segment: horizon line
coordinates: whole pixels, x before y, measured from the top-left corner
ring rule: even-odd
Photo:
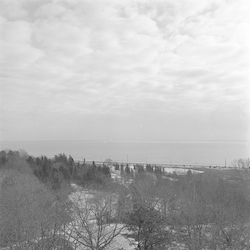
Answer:
[[[240,140],[116,140],[108,139],[110,140],[100,139],[83,139],[77,140],[77,139],[75,140],[4,140],[0,140],[0,142],[82,142],[86,141],[101,142],[249,142],[250,140],[248,139],[242,140],[238,139]]]

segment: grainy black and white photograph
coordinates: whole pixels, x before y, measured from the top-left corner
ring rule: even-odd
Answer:
[[[250,250],[250,0],[0,0],[0,250]]]

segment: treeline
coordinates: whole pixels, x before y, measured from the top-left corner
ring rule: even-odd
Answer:
[[[135,171],[140,173],[144,172],[155,173],[162,173],[162,168],[156,165],[146,164],[145,166],[141,164],[137,164],[131,165],[133,164],[129,165],[127,162],[127,164],[109,163],[114,166],[115,170],[120,170],[121,174],[125,174],[133,176]]]
[[[21,158],[25,160],[36,177],[41,181],[55,190],[61,188],[62,183],[70,183],[70,181],[77,182],[80,186],[94,185],[98,186],[110,181],[111,179],[110,171],[109,167],[104,164],[101,166],[96,166],[94,161],[90,164],[84,161],[83,164],[75,163],[73,158],[69,155],[68,157],[64,154],[61,153],[57,155],[50,159],[45,156],[35,157],[28,155],[25,151],[20,151],[22,152],[9,150],[7,151],[0,151],[0,167],[9,166],[8,161],[11,162],[15,158]]]

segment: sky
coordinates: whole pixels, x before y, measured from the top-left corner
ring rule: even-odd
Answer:
[[[0,141],[41,140],[185,140],[250,140],[250,14],[250,0],[17,0],[0,0]]]

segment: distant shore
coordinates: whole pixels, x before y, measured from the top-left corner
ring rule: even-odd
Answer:
[[[186,164],[168,163],[156,163],[134,162],[123,162],[115,161],[110,164],[116,164],[116,163],[120,165],[141,165],[145,166],[148,165],[155,166],[163,168],[184,168],[188,169],[197,168],[204,168],[223,169],[231,169],[233,168],[228,165],[220,165],[196,164]],[[108,162],[102,161],[98,161],[88,159],[84,161],[87,163],[92,163],[93,161],[96,163],[94,164],[101,165],[106,163]],[[84,160],[82,160],[76,159],[75,162],[81,164],[83,164]]]

